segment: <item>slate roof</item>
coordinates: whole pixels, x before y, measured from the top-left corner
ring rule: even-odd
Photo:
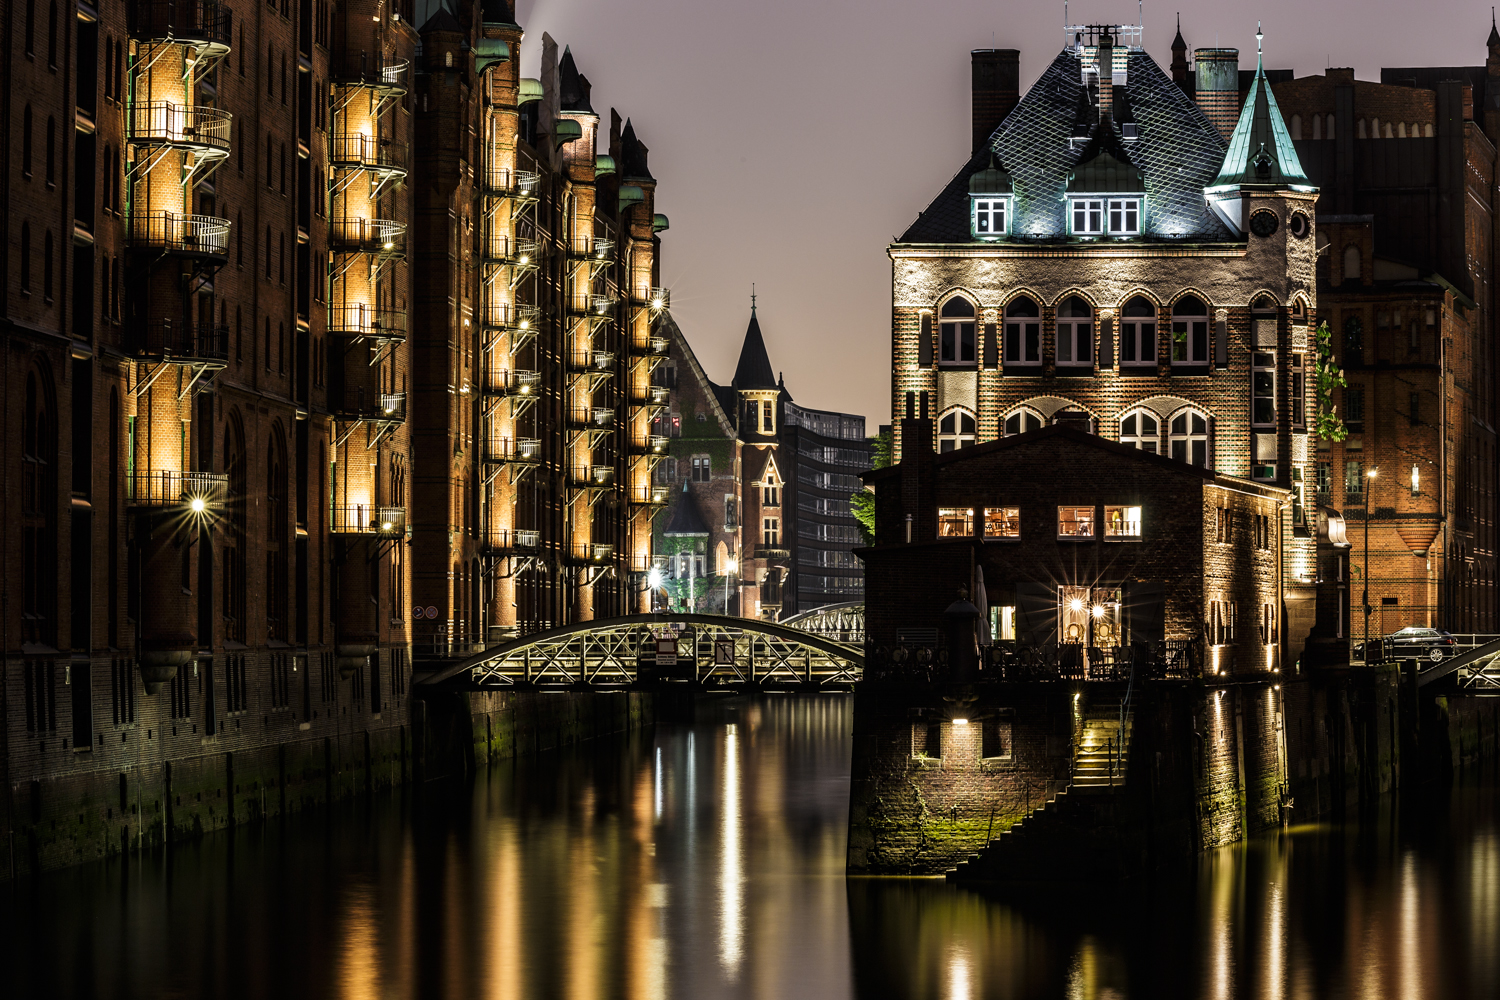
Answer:
[[[736,390],[777,388],[777,381],[765,345],[754,309],[748,325],[734,377],[731,384]]]
[[[566,47],[559,66],[559,96],[562,110],[593,113],[590,101],[590,86],[587,78],[578,72],[574,58],[571,54],[571,49]]]
[[[1222,167],[1212,187],[1233,187],[1243,185],[1310,185],[1263,69],[1263,61],[1258,57],[1257,70],[1237,124],[1231,136]]]
[[[685,481],[681,492],[673,505],[671,516],[664,530],[665,535],[709,535],[710,530],[700,511],[696,500]]]
[[[445,6],[439,6],[437,10],[419,29],[419,34],[426,34],[432,32],[464,33],[464,29],[462,25],[450,11]]]
[[[516,20],[512,0],[481,0],[481,14],[483,23],[490,24],[497,24],[516,25]]]
[[[1232,242],[1235,238],[1206,206],[1203,190],[1218,175],[1227,147],[1217,128],[1145,52],[1132,50],[1128,56],[1127,105],[1138,127],[1138,139],[1124,144],[1130,160],[1145,176],[1146,208],[1142,239]],[[1091,143],[1070,141],[1083,92],[1076,55],[1069,49],[1060,53],[992,136],[990,145],[1013,178],[1016,199],[1011,230],[1014,242],[1068,241],[1064,197],[1069,175]],[[902,243],[970,243],[967,177],[988,165],[988,150],[970,158],[897,242]],[[1102,127],[1093,122],[1091,134]]]
[[[648,148],[638,139],[631,120],[627,118],[621,136],[621,143],[623,176],[630,180],[654,180],[648,168]]]

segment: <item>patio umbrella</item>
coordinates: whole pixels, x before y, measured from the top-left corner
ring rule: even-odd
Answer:
[[[978,631],[978,641],[982,646],[991,644],[990,616],[982,566],[976,563],[974,574],[973,601],[979,612]]]

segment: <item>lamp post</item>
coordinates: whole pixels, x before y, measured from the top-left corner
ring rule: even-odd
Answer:
[[[731,556],[726,560],[725,569],[724,612],[726,618],[728,615],[729,607],[730,581],[737,568],[736,560]]]
[[[1373,485],[1378,473],[1378,467],[1372,467],[1365,474],[1368,481],[1366,485],[1364,529],[1363,609],[1364,613],[1364,655],[1367,664],[1369,656],[1368,642],[1369,620],[1373,609],[1369,602],[1369,562],[1370,558],[1369,539],[1369,529],[1371,517],[1373,496]]]

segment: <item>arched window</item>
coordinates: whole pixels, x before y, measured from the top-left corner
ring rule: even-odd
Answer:
[[[1251,308],[1253,312],[1262,313],[1274,313],[1277,307],[1277,302],[1269,294],[1261,293],[1252,301]]]
[[[945,453],[975,444],[976,436],[976,423],[974,415],[968,411],[960,408],[953,408],[944,413],[939,422],[938,447],[939,452]]]
[[[1323,137],[1321,128],[1322,122],[1322,116],[1316,114],[1312,116],[1312,134],[1311,136],[1313,140],[1319,140]]]
[[[1012,301],[1005,310],[1005,346],[1004,365],[1040,365],[1041,313],[1039,305],[1032,298],[1021,296]]]
[[[56,493],[57,485],[56,430],[50,381],[43,370],[33,366],[26,376],[21,448],[23,547],[22,625],[24,641],[54,645],[56,636]]]
[[[1188,409],[1175,414],[1169,422],[1169,454],[1171,458],[1205,468],[1209,467],[1211,456],[1211,420],[1199,411]]]
[[[1090,305],[1079,296],[1070,296],[1058,307],[1057,318],[1056,359],[1059,367],[1078,367],[1093,366],[1092,344],[1093,314]]]
[[[1003,423],[1004,435],[1010,436],[1041,429],[1043,425],[1043,420],[1039,414],[1028,408],[1020,408],[1007,415]]]
[[[1193,295],[1186,295],[1173,305],[1172,314],[1173,349],[1172,358],[1174,365],[1205,365],[1209,363],[1208,307],[1201,299]]]
[[[1161,422],[1155,413],[1149,410],[1139,409],[1127,412],[1120,420],[1120,443],[1154,454],[1159,453],[1161,437]]]
[[[1324,137],[1330,140],[1336,138],[1336,116],[1333,114],[1328,114],[1326,120],[1326,132]]]
[[[1300,114],[1293,114],[1291,118],[1290,127],[1290,132],[1291,138],[1295,141],[1302,139],[1302,120]]]
[[[940,363],[944,365],[971,365],[976,363],[976,326],[974,305],[966,298],[956,297],[946,302],[941,309],[940,340]]]
[[[1346,246],[1343,257],[1343,284],[1359,284],[1362,277],[1362,258],[1359,248],[1354,245]]]
[[[1356,314],[1347,314],[1343,321],[1343,362],[1345,366],[1360,366],[1364,364],[1364,348],[1362,319]]]
[[[26,104],[23,113],[22,146],[23,155],[22,160],[22,173],[27,178],[31,178],[33,171],[33,143],[32,136],[33,124],[32,120],[33,116],[31,104]]]
[[[1120,358],[1122,366],[1149,367],[1154,369],[1157,362],[1156,338],[1157,310],[1153,303],[1143,297],[1137,296],[1129,300],[1124,308],[1121,323]]]

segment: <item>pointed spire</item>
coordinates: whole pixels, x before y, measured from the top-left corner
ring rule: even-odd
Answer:
[[[647,160],[649,151],[645,145],[638,139],[631,120],[627,118],[621,134],[621,163],[622,177],[635,181],[639,180],[654,181],[653,177],[650,173]]]
[[[1492,29],[1487,41],[1487,47],[1492,49],[1496,48],[1500,48],[1500,29],[1497,29],[1496,22],[1495,7],[1492,6]]]
[[[755,283],[752,283],[751,306],[751,313],[753,319],[756,313],[756,300],[757,296],[755,290]]]
[[[1262,54],[1258,53],[1256,73],[1238,121],[1231,135],[1220,173],[1207,191],[1220,193],[1242,185],[1311,187],[1301,163],[1264,71]],[[1257,30],[1258,50],[1263,37],[1259,24]]]
[[[590,103],[590,86],[586,77],[578,72],[570,47],[566,47],[559,65],[559,94],[561,110],[567,111],[594,113]]]
[[[1176,34],[1171,46],[1171,48],[1174,52],[1180,49],[1185,51],[1187,46],[1181,34],[1180,17],[1180,11],[1176,19]]]
[[[773,389],[777,387],[774,372],[770,362],[753,304],[752,311],[734,377],[731,384],[736,390]]]

